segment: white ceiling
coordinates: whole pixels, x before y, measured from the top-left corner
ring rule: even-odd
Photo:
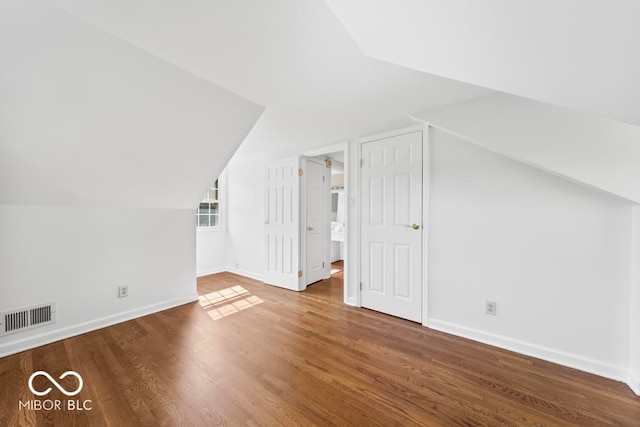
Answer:
[[[125,206],[183,207],[193,205],[243,141],[233,159],[237,162],[290,156],[351,137],[379,132],[410,123],[412,113],[473,100],[497,90],[640,125],[640,61],[638,57],[640,1],[505,0],[366,0],[181,0],[3,0],[0,9],[0,203],[45,203],[38,191],[55,204],[119,204]],[[617,144],[617,158],[637,158]],[[499,128],[502,112],[495,110],[489,120]],[[583,128],[570,134],[574,151]],[[615,134],[599,135],[601,147]]]
[[[640,125],[640,10],[640,0],[409,0],[325,0],[367,56],[414,69],[588,113]]]
[[[371,59],[365,56],[325,3],[320,0],[244,0],[224,1],[198,0],[98,0],[89,2],[82,0],[46,0],[51,4],[63,9],[100,28],[195,75],[221,86],[245,98],[267,107],[266,111],[236,154],[235,161],[296,154],[306,149],[354,135],[407,123],[409,113],[484,95],[491,91]]]
[[[0,3],[0,169],[0,203],[22,205],[140,207],[193,209],[262,113],[263,108],[207,81],[199,78],[65,13],[33,0],[5,0]]]
[[[433,109],[415,114],[414,117],[490,150],[537,168],[635,202],[640,204],[640,127],[609,119],[590,117],[565,108],[553,106],[507,94],[498,93],[489,95],[465,102]]]

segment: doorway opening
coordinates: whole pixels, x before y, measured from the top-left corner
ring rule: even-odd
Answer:
[[[344,302],[344,266],[343,261],[337,261],[331,264],[331,276],[328,278],[310,285],[305,289],[304,294],[314,297],[327,302],[343,304]]]
[[[324,187],[322,193],[307,190],[307,212],[308,220],[307,233],[313,233],[308,228],[317,226],[311,223],[320,216],[311,211],[320,207],[323,211],[323,246],[325,268],[322,280],[308,280],[306,291],[324,299],[335,301],[344,302],[345,289],[344,284],[345,267],[348,263],[346,259],[347,255],[346,245],[347,227],[347,183],[345,169],[345,149],[321,153],[307,159],[312,162],[321,162],[329,168],[326,178],[329,182]],[[306,239],[307,263],[311,262],[311,254],[318,253],[318,242],[311,239]],[[323,199],[323,203],[312,198]],[[308,270],[313,266],[308,266]]]

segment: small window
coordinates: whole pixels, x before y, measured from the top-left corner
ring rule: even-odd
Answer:
[[[221,227],[221,217],[219,185],[219,179],[217,179],[206,194],[199,206],[196,213],[197,227]]]

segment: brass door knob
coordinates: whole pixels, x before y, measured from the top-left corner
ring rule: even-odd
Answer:
[[[414,230],[417,230],[421,227],[417,224],[413,224],[412,227]]]
[[[312,231],[314,228],[310,226],[308,226],[307,229],[308,231]]]

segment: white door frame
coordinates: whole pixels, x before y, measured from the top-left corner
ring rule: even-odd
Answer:
[[[429,131],[430,127],[423,124],[419,124],[365,137],[353,141],[352,148],[356,154],[351,164],[358,172],[355,177],[353,185],[357,199],[355,214],[355,218],[358,218],[353,241],[361,242],[362,233],[360,220],[362,212],[361,175],[360,162],[362,158],[362,144],[369,142],[401,135],[421,130],[423,134],[423,202],[422,221],[423,225],[422,242],[422,294],[423,298],[422,305],[422,326],[428,326],[429,296],[429,250],[430,232],[429,213],[430,207],[429,203],[430,183],[430,160]],[[358,260],[355,273],[356,283],[358,284],[355,288],[355,298],[352,303],[358,307],[362,307],[362,293],[360,284],[362,276],[361,265],[362,248],[359,242],[353,247],[354,259]]]
[[[351,146],[348,141],[342,142],[307,150],[302,155],[306,157],[313,157],[343,151],[345,156],[344,166],[345,184],[345,223],[346,230],[344,244],[345,261],[344,264],[344,303],[354,305],[353,297],[349,295],[349,275],[353,271],[360,269],[353,266],[356,259],[349,256],[349,251],[351,239],[349,230],[353,227],[350,220],[350,212],[351,208],[350,203],[352,191],[354,191],[353,186],[349,165],[351,161],[350,159],[356,157],[350,154]],[[301,256],[305,266],[306,264],[306,239],[301,246]],[[306,198],[301,198],[301,205],[306,210]],[[306,185],[306,182],[301,182],[301,185]],[[306,211],[300,213],[306,216]],[[306,276],[304,279],[304,283],[306,283]]]
[[[307,168],[306,164],[307,160],[305,156],[301,156],[300,159],[300,169],[302,170],[302,174],[300,178],[299,207],[300,218],[299,229],[298,233],[300,237],[300,244],[298,249],[300,262],[300,270],[302,273],[299,277],[299,281],[298,285],[300,291],[304,291],[307,286],[306,265],[307,261],[306,240],[306,234],[304,229],[306,225],[307,196],[306,185],[306,176],[305,172]]]

